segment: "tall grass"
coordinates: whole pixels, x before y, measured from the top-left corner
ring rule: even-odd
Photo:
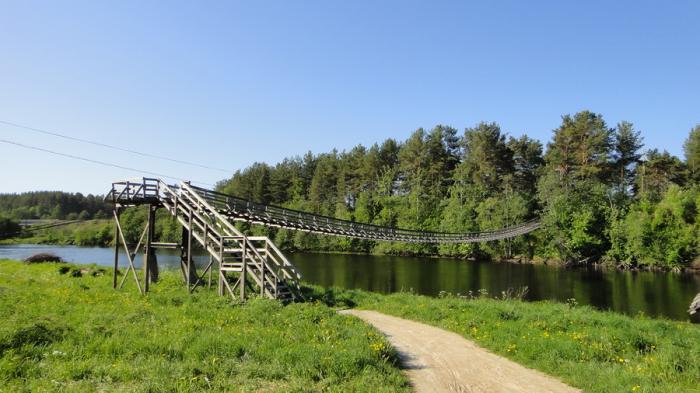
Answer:
[[[68,274],[73,270],[64,265],[28,265],[12,261],[0,261],[0,391],[12,392],[61,391],[189,392],[194,391],[358,391],[363,392],[408,391],[406,380],[397,367],[395,355],[378,332],[354,318],[337,315],[334,310],[320,303],[293,304],[285,306],[273,300],[255,299],[240,303],[216,296],[214,292],[203,290],[192,296],[187,295],[176,272],[163,272],[160,281],[147,296],[141,296],[133,289],[118,291],[111,289],[111,277],[98,268],[85,269],[92,274]]]

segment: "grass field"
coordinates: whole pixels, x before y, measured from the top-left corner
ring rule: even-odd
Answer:
[[[175,272],[165,272],[149,296],[140,296],[133,287],[122,291],[111,290],[111,277],[96,268],[79,277],[76,268],[63,264],[29,265],[11,261],[0,261],[0,390],[10,392],[67,391],[189,392],[194,391],[357,391],[361,392],[408,391],[406,381],[395,364],[395,355],[380,334],[358,320],[336,314],[334,310],[320,303],[293,304],[285,307],[273,300],[253,299],[241,304],[215,295],[214,291],[203,291],[189,297]]]
[[[406,293],[383,295],[359,291],[308,287],[308,302],[283,306],[275,301],[254,298],[242,303],[216,296],[214,291],[203,290],[188,297],[176,272],[166,271],[148,296],[139,296],[133,287],[122,291],[112,291],[110,272],[93,267],[79,275],[79,266],[63,264],[29,265],[14,261],[0,261],[0,390],[5,391],[271,391],[408,391],[407,382],[396,365],[396,355],[379,333],[356,319],[335,314],[334,308],[351,307],[370,309],[430,324],[459,333],[482,346],[522,364],[545,372],[587,392],[700,392],[700,326],[684,322],[631,317],[581,306],[572,301],[567,304],[492,299],[485,296],[470,298],[451,296],[433,298]]]
[[[454,296],[435,298],[404,293],[389,295],[381,295],[358,291],[329,290],[326,295],[329,303],[348,304],[434,325],[457,333],[497,353],[529,367],[543,371],[587,392],[700,392],[700,325],[682,322],[627,316],[610,312],[602,312],[587,306],[579,306],[572,300],[567,304],[547,302],[527,302],[486,298],[467,299]]]

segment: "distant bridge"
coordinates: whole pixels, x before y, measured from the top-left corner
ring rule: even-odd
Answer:
[[[118,250],[120,241],[124,245],[130,265],[119,286],[123,286],[130,269],[140,291],[147,292],[149,283],[157,274],[157,267],[152,249],[160,247],[177,248],[182,249],[182,269],[185,280],[190,284],[190,291],[203,283],[203,276],[209,271],[209,286],[214,263],[218,266],[220,295],[226,290],[233,296],[236,288],[240,289],[240,296],[244,297],[247,283],[262,295],[274,298],[291,299],[300,295],[299,281],[301,277],[294,267],[268,238],[263,236],[246,236],[232,224],[236,221],[243,221],[262,225],[322,234],[372,240],[424,243],[472,243],[507,239],[528,233],[539,228],[541,222],[534,220],[492,231],[457,233],[411,230],[360,223],[254,202],[241,198],[194,186],[184,181],[177,186],[167,184],[159,179],[143,178],[142,180],[115,182],[105,199],[112,202],[115,207],[114,215],[117,228],[115,242],[115,267],[114,286],[117,287]],[[129,251],[119,220],[119,213],[124,208],[137,205],[150,205],[149,220],[134,251]],[[183,227],[182,243],[176,244],[157,243],[153,241],[153,230],[155,223],[155,210],[159,208],[165,208]],[[191,249],[193,239],[210,254],[210,261],[201,276],[194,269],[191,259]],[[145,249],[145,275],[143,281],[143,289],[133,264],[133,258],[142,244]],[[227,277],[228,272],[238,275],[238,280],[231,286]]]

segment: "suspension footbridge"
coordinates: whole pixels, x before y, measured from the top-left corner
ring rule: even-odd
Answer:
[[[219,294],[245,297],[246,287],[266,297],[289,300],[299,297],[301,276],[294,266],[267,236],[247,236],[233,224],[238,221],[321,234],[371,240],[423,243],[469,243],[495,241],[523,235],[539,228],[539,220],[533,220],[491,231],[460,233],[437,232],[395,228],[355,222],[256,202],[192,185],[186,181],[176,185],[170,185],[157,178],[144,178],[137,181],[115,181],[105,199],[114,204],[115,234],[114,287],[122,287],[130,275],[142,293],[147,292],[151,282],[157,278],[154,248],[176,248],[181,250],[181,269],[190,291],[203,284],[211,286],[213,272],[216,267]],[[119,217],[123,209],[140,205],[149,205],[148,221],[135,248],[130,250],[123,233]],[[159,243],[154,240],[155,211],[161,208],[167,210],[182,226],[182,241],[178,243]],[[209,262],[200,273],[192,263],[192,247],[195,243],[209,254]],[[126,251],[128,264],[126,273],[118,285],[119,249],[122,245]],[[134,257],[142,246],[144,250],[144,274],[141,280],[134,265]]]

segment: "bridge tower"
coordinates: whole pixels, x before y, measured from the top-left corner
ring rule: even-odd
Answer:
[[[138,181],[124,181],[112,183],[112,188],[105,199],[114,205],[113,217],[115,222],[115,243],[113,288],[122,288],[131,276],[141,294],[146,294],[158,277],[158,267],[155,250],[162,248],[181,250],[180,267],[184,281],[190,293],[204,284],[211,288],[213,272],[217,270],[219,295],[246,298],[246,291],[254,290],[262,296],[289,301],[301,296],[300,276],[296,269],[267,237],[245,235],[236,228],[231,221],[188,183],[184,182],[177,186],[168,185],[158,179],[144,178]],[[120,219],[121,214],[125,209],[146,206],[148,210],[147,219],[138,241],[134,246],[130,245]],[[180,243],[155,242],[155,227],[158,209],[162,209],[176,219],[183,230]],[[199,273],[193,259],[195,248],[203,251],[208,257],[208,262]],[[127,266],[122,278],[118,281],[120,251],[122,247],[126,254]],[[135,266],[135,255],[143,251],[143,271],[140,275]]]

